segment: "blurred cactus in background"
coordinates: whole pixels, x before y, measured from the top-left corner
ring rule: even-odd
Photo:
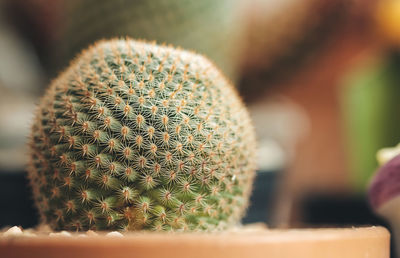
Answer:
[[[239,10],[239,0],[156,0],[149,1],[145,0],[95,0],[77,1],[69,1],[69,6],[66,17],[65,32],[60,39],[60,44],[56,46],[56,51],[65,51],[60,60],[62,65],[66,66],[66,61],[75,55],[82,49],[97,40],[106,38],[126,36],[168,44],[192,50],[207,56],[219,66],[229,78],[236,79],[241,42],[241,22]]]
[[[247,206],[255,170],[255,140],[253,128],[247,112],[235,90],[213,64],[203,57],[189,52],[130,40],[112,40],[98,43],[82,53],[51,85],[41,102],[33,125],[30,145],[31,164],[29,172],[35,200],[43,220],[56,229],[97,229],[208,230],[223,229],[239,222]]]

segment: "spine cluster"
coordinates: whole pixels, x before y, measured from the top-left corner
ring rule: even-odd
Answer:
[[[33,125],[30,146],[31,165],[28,171],[36,203],[43,220],[55,229],[85,230],[89,229],[106,230],[150,229],[155,230],[211,230],[224,228],[239,221],[246,207],[254,173],[254,133],[248,114],[233,88],[213,65],[203,57],[189,52],[131,40],[113,40],[98,43],[82,53],[50,86],[41,102]]]

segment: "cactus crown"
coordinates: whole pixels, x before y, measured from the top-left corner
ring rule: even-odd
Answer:
[[[98,230],[150,229],[157,230],[210,230],[223,228],[239,221],[247,204],[254,173],[254,163],[255,143],[253,129],[248,114],[233,88],[213,65],[204,57],[189,52],[131,40],[112,40],[99,42],[82,53],[49,87],[39,106],[33,126],[30,144],[31,164],[29,168],[29,175],[36,204],[43,220],[55,229]]]

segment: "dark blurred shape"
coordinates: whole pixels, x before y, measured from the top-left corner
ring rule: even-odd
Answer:
[[[370,207],[365,195],[351,195],[340,193],[341,194],[325,193],[315,193],[307,196],[301,201],[300,206],[302,207],[301,212],[301,223],[312,226],[346,226],[369,225],[382,225],[387,226],[388,224],[383,220],[374,214],[374,213]]]
[[[278,182],[282,171],[257,171],[255,181],[253,187],[253,191],[250,200],[250,205],[247,211],[246,215],[242,220],[243,224],[262,222],[270,224],[273,218],[274,212],[273,212],[276,199],[277,187],[279,186]]]
[[[7,226],[12,226],[16,225],[28,228],[37,225],[38,221],[38,216],[36,211],[33,206],[33,200],[31,197],[31,193],[26,176],[26,172],[8,172],[0,171],[0,205],[1,209],[0,216],[0,228]]]

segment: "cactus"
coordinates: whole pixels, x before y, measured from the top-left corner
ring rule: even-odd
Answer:
[[[246,109],[231,85],[212,63],[200,55],[168,47],[128,39],[120,40],[102,41],[82,52],[60,76],[52,82],[41,101],[33,124],[30,145],[30,157],[29,176],[33,190],[33,195],[42,220],[54,229],[81,230],[93,229],[100,230],[219,230],[239,222],[246,208],[254,174],[255,139],[252,125]]]
[[[234,79],[239,63],[241,35],[241,21],[239,15],[240,1],[236,0],[167,0],[154,0],[150,1],[144,0],[95,0],[77,1],[69,1],[65,22],[65,28],[61,33],[62,38],[55,48],[59,52],[61,47],[65,52],[63,60],[68,60],[83,48],[99,39],[126,36],[148,40],[155,40],[159,43],[171,44],[187,49],[191,49],[206,55],[221,68],[221,69],[230,79]]]

